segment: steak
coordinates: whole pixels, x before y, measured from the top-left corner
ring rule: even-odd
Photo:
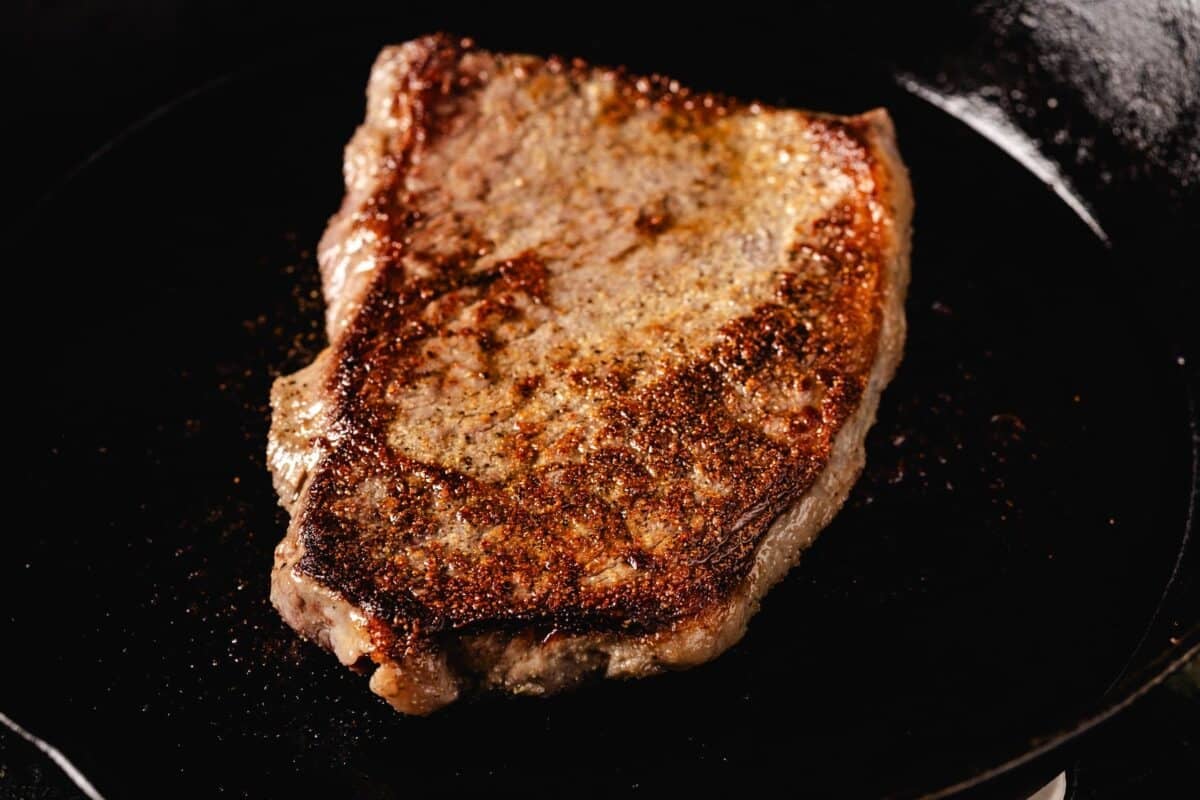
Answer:
[[[771,108],[692,91],[662,76],[641,77],[571,61],[485,52],[468,42],[435,35],[383,50],[370,73],[366,118],[345,151],[345,199],[318,247],[330,345],[310,366],[275,382],[268,461],[291,524],[275,555],[271,599],[287,623],[352,666],[373,668],[370,687],[403,713],[425,714],[469,693],[487,690],[546,695],[594,676],[641,676],[705,662],[737,642],[763,596],[839,509],[863,465],[865,434],[902,351],[912,198],[889,118],[881,109],[850,118]]]

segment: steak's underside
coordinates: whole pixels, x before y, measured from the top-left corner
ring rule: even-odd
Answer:
[[[592,675],[637,676],[709,660],[739,639],[759,600],[839,508],[863,464],[863,438],[902,348],[911,199],[888,117],[881,110],[850,118],[765,108],[692,92],[669,80],[516,55],[491,54],[442,36],[384,49],[371,73],[366,119],[346,150],[346,198],[319,246],[330,346],[308,367],[274,385],[269,464],[292,523],[276,552],[271,598],[289,625],[331,649],[345,664],[374,663],[371,688],[405,713],[426,713],[475,688],[547,694]]]

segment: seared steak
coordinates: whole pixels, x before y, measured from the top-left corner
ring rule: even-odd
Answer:
[[[552,693],[591,675],[639,676],[710,660],[740,638],[760,599],[839,508],[863,464],[863,439],[902,349],[911,198],[886,112],[841,117],[743,104],[680,87],[676,81],[526,56],[489,53],[439,35],[383,50],[370,76],[366,119],[345,151],[346,198],[319,246],[330,346],[310,366],[275,383],[269,463],[292,524],[276,552],[271,598],[288,623],[350,664],[375,664],[371,688],[403,712],[425,714],[472,690]]]

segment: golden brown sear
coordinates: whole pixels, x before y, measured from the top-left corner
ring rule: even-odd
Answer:
[[[313,365],[275,385],[270,462],[292,525],[277,552],[272,598],[290,624],[334,650],[348,664],[367,656],[379,666],[371,686],[404,712],[425,713],[476,687],[545,694],[594,674],[639,675],[709,659],[738,639],[761,597],[837,509],[862,464],[862,439],[901,352],[910,198],[886,113],[844,118],[748,105],[690,91],[672,80],[479,49],[439,35],[384,50],[371,73],[367,119],[346,150],[346,199],[320,245],[330,347]]]

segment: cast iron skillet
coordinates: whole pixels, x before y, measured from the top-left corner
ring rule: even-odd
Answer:
[[[178,99],[102,150],[42,204],[21,240],[10,303],[27,304],[37,321],[19,332],[10,383],[25,406],[16,423],[23,471],[8,501],[37,522],[11,522],[0,572],[9,653],[0,709],[63,750],[106,796],[388,796],[426,791],[720,793],[771,789],[842,797],[1021,791],[1063,767],[1060,746],[1149,688],[1197,645],[1197,546],[1188,540],[1196,484],[1194,378],[1172,325],[1167,257],[1179,257],[1187,192],[1151,170],[1136,209],[1100,192],[1085,199],[1110,240],[1107,244],[1060,197],[996,145],[896,82],[897,65],[926,70],[925,87],[947,88],[915,44],[952,51],[947,25],[863,32],[856,21],[825,15],[809,35],[771,19],[681,33],[608,22],[551,30],[505,19],[414,19],[269,61]],[[908,346],[868,442],[868,468],[843,511],[766,603],[741,644],[708,666],[651,680],[596,685],[552,700],[498,699],[462,703],[428,719],[403,719],[367,692],[365,681],[286,629],[266,600],[272,548],[285,529],[263,462],[271,379],[306,364],[323,344],[314,245],[340,198],[340,149],[360,118],[367,69],[377,46],[441,27],[473,32],[490,48],[562,53],[674,75],[693,85],[776,102],[848,113],[883,104],[893,113],[917,198]],[[1026,116],[1021,124],[1063,126],[1074,144],[1088,116],[1068,110],[1084,95],[1028,69],[1022,94],[1054,92],[1058,117]],[[991,78],[1028,41],[983,36],[996,49],[981,65],[968,49],[941,63]],[[1084,191],[1090,173],[1069,161],[1058,165]]]

